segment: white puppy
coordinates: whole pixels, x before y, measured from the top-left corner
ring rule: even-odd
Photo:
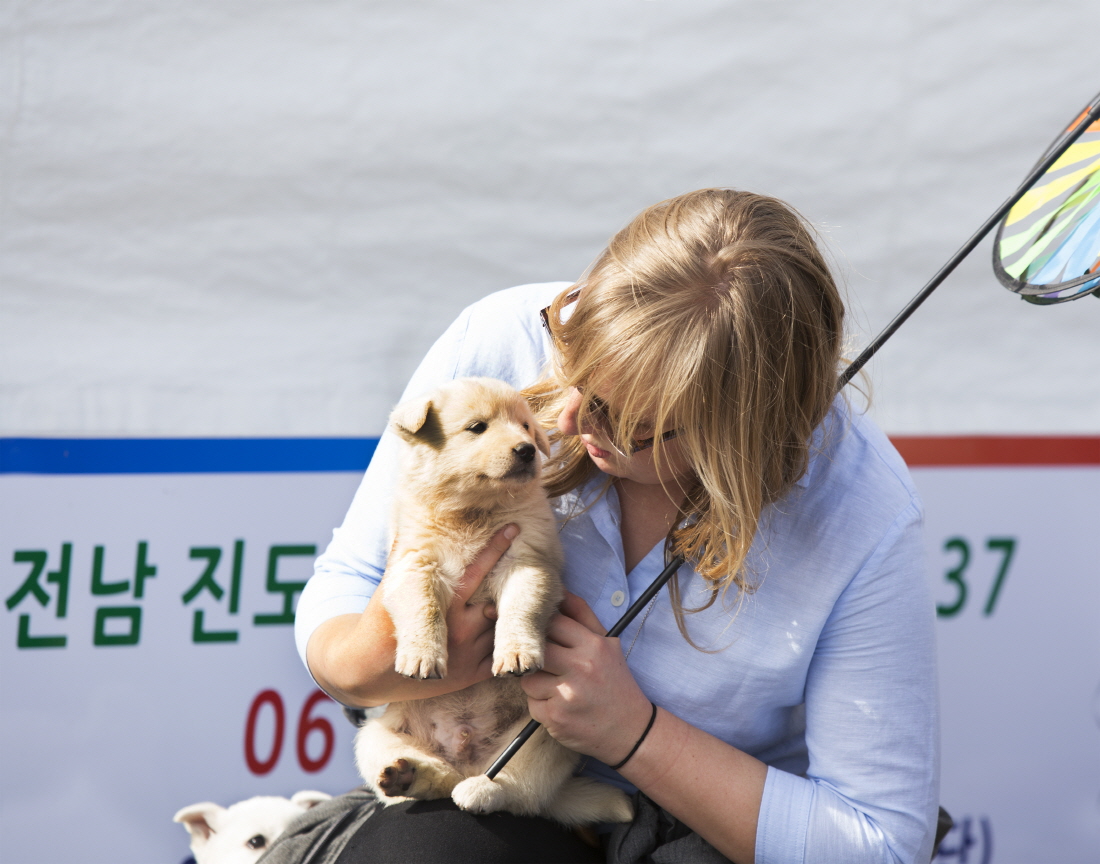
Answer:
[[[571,775],[579,758],[540,728],[493,781],[483,773],[529,720],[526,697],[515,676],[542,668],[547,626],[563,595],[560,577],[562,555],[553,516],[540,481],[541,454],[549,455],[548,441],[523,397],[509,386],[492,378],[459,379],[424,397],[401,404],[391,415],[390,426],[405,442],[395,504],[393,543],[381,598],[395,625],[397,671],[412,678],[441,678],[447,674],[446,610],[466,567],[500,527],[514,522],[521,532],[469,602],[492,600],[497,606],[493,660],[495,678],[444,696],[390,704],[382,717],[368,722],[357,734],[355,749],[360,775],[389,803],[407,798],[431,799],[451,796],[461,808],[476,812],[507,811],[522,815],[543,815],[569,825],[632,819],[629,801],[619,789]]]
[[[258,859],[295,817],[332,797],[326,793],[314,791],[300,791],[290,799],[274,796],[257,796],[225,808],[210,802],[199,803],[183,808],[175,814],[174,821],[182,823],[191,835],[190,847],[198,864],[250,864]]]

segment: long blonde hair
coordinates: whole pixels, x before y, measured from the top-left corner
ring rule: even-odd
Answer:
[[[683,554],[712,588],[708,607],[722,590],[752,590],[743,568],[764,508],[782,497],[806,471],[813,432],[823,421],[835,395],[843,331],[843,301],[809,227],[793,209],[777,199],[735,190],[704,188],[650,206],[616,234],[580,282],[557,297],[549,310],[550,328],[557,350],[548,378],[527,392],[546,426],[552,426],[571,387],[584,387],[581,413],[592,409],[593,381],[600,382],[602,398],[615,409],[612,436],[626,453],[633,439],[675,429],[695,476],[666,544],[670,554]],[[557,496],[582,484],[597,471],[578,437],[560,436],[555,460],[546,476],[549,493]],[[674,608],[683,633],[683,608],[673,584]],[[662,444],[658,437],[653,458],[660,460]]]

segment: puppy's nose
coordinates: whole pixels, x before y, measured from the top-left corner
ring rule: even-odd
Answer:
[[[536,449],[533,444],[526,442],[513,448],[513,452],[518,460],[527,463],[533,462]]]

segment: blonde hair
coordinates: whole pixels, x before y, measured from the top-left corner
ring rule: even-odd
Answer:
[[[602,398],[615,409],[612,433],[616,445],[629,454],[631,440],[656,434],[654,459],[661,460],[661,431],[679,430],[675,441],[689,460],[695,476],[666,544],[669,554],[683,554],[712,588],[707,607],[726,589],[753,590],[743,566],[765,507],[781,498],[806,471],[813,433],[826,416],[836,392],[845,312],[840,295],[809,226],[791,207],[776,199],[737,190],[704,189],[667,200],[646,209],[615,235],[581,281],[555,298],[548,315],[557,351],[548,379],[527,391],[542,421],[552,426],[571,387],[599,383]],[[557,496],[582,484],[597,471],[578,437],[558,436],[559,446],[546,483],[550,493]],[[671,586],[677,619],[686,637],[678,591]],[[582,412],[592,409],[593,386],[582,394]]]

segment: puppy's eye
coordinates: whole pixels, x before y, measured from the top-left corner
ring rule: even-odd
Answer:
[[[479,435],[486,431],[488,427],[486,422],[481,421],[477,421],[466,427],[466,430],[471,432],[471,433]]]
[[[529,424],[525,422],[524,421],[523,426],[524,430],[528,430],[529,432]]]
[[[263,849],[266,845],[266,839],[262,834],[258,834],[248,840],[245,845],[251,849]]]

